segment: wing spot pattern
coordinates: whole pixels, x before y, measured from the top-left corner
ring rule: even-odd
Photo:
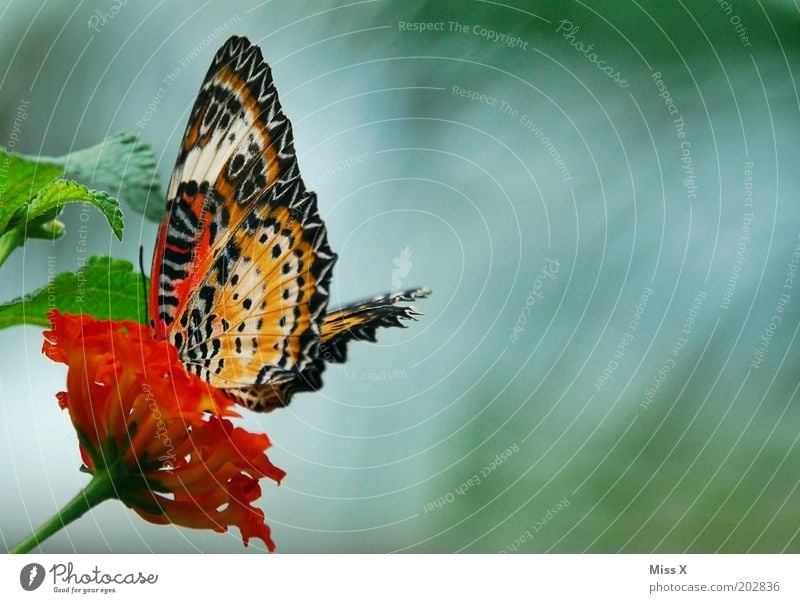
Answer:
[[[319,358],[322,326],[326,316],[330,276],[336,257],[328,245],[325,228],[317,209],[316,196],[305,189],[297,167],[290,121],[283,115],[269,69],[258,48],[242,38],[231,38],[217,53],[198,97],[170,186],[170,246],[161,248],[162,258],[152,281],[159,286],[160,299],[176,305],[160,305],[153,310],[157,323],[162,312],[181,322],[166,333],[177,345],[188,368],[252,409],[266,410],[287,404],[294,393],[319,388],[324,362]],[[173,284],[187,283],[177,293]]]

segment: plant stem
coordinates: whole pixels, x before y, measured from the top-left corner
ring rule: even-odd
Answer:
[[[24,232],[19,226],[3,234],[0,238],[0,264],[1,266],[12,252],[24,242]]]
[[[110,474],[105,471],[98,471],[87,486],[83,489],[55,515],[17,545],[10,549],[8,553],[26,553],[70,523],[81,517],[86,512],[101,502],[114,496],[115,491],[113,481]]]

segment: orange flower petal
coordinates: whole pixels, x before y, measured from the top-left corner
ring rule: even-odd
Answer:
[[[172,344],[156,340],[151,328],[131,322],[117,322],[53,311],[48,315],[52,328],[45,332],[44,353],[51,359],[68,365],[67,392],[58,393],[59,406],[67,410],[80,438],[82,458],[91,472],[113,466],[118,497],[146,520],[225,532],[232,525],[238,527],[245,545],[253,538],[261,538],[270,550],[275,549],[262,511],[251,504],[261,496],[260,479],[267,477],[279,483],[285,473],[270,462],[265,452],[271,445],[266,435],[250,433],[223,417],[237,416],[230,398],[186,370]]]

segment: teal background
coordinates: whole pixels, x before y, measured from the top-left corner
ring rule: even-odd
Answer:
[[[271,435],[273,461],[288,472],[281,487],[265,482],[262,500],[279,552],[800,552],[799,352],[800,284],[784,289],[800,234],[798,8],[795,2],[729,2],[694,1],[540,2],[129,2],[94,30],[88,25],[95,11],[110,13],[113,2],[0,2],[0,146],[7,146],[18,104],[30,102],[16,151],[54,155],[91,145],[120,130],[134,131],[155,146],[165,186],[191,103],[216,48],[231,34],[247,35],[263,48],[294,131],[301,170],[318,195],[333,247],[340,255],[333,288],[334,305],[391,289],[400,263],[402,286],[429,285],[435,294],[418,304],[426,315],[408,329],[382,333],[378,344],[352,345],[349,364],[328,368],[323,391],[298,396],[288,409],[267,415],[246,414],[245,424]],[[1,332],[0,535],[8,548],[61,507],[84,484],[74,431],[54,401],[65,371],[41,356],[41,329],[18,327]],[[147,524],[117,502],[107,502],[42,545],[45,552],[242,552],[239,536]],[[44,286],[50,273],[75,269],[84,256],[104,253],[134,261],[142,244],[148,267],[157,225],[127,211],[124,243],[118,244],[95,212],[84,240],[79,239],[80,207],[65,211],[69,234],[53,245],[38,241],[15,253],[0,271],[4,299]],[[653,75],[658,71],[686,127],[680,140]],[[569,42],[583,44],[625,78],[628,87],[618,85]],[[680,143],[687,142],[697,190],[689,196]],[[441,23],[442,31],[409,32],[402,23]],[[520,39],[515,47],[487,38],[484,29]],[[752,208],[747,206],[745,165],[752,163]],[[486,103],[457,94],[463,89],[487,96]],[[765,336],[776,313],[782,322]],[[159,86],[178,70],[159,98]]]

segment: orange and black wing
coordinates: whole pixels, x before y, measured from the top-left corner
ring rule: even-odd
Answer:
[[[258,407],[251,390],[285,385],[309,372],[317,363],[320,329],[327,305],[329,281],[336,257],[328,245],[325,227],[318,213],[316,196],[305,188],[297,166],[289,120],[282,111],[269,68],[259,49],[244,38],[232,37],[218,51],[202,85],[189,120],[168,191],[168,211],[160,230],[153,265],[150,303],[151,319],[158,336],[169,339],[177,348],[188,369],[245,404]]]
[[[326,316],[321,328],[321,342],[318,349],[316,361],[306,367],[291,379],[262,386],[255,386],[237,390],[238,397],[252,408],[264,411],[268,411],[287,405],[295,393],[320,389],[322,384],[321,376],[327,362],[345,362],[347,353],[347,344],[352,340],[376,341],[376,329],[383,327],[405,327],[404,321],[413,319],[422,313],[414,307],[400,304],[423,298],[431,293],[428,289],[420,288],[381,296],[348,305],[330,312]]]
[[[322,358],[327,362],[345,362],[347,357],[347,345],[350,340],[376,341],[376,329],[383,327],[405,327],[403,321],[413,319],[422,313],[414,307],[401,305],[401,302],[408,302],[427,297],[431,292],[426,287],[383,295],[345,306],[328,313],[321,327],[322,344],[319,351]]]
[[[250,408],[264,412],[288,404],[294,392],[319,389],[326,361],[343,361],[348,340],[359,339],[374,341],[376,327],[397,326],[419,312],[397,304],[426,296],[424,289],[380,297],[327,313],[329,284],[336,257],[330,247],[314,193],[307,191],[298,171],[289,119],[282,111],[270,70],[259,49],[244,38],[232,37],[219,49],[203,82],[188,123],[169,186],[167,214],[160,229],[151,273],[150,314],[157,336],[173,342],[188,369]]]

